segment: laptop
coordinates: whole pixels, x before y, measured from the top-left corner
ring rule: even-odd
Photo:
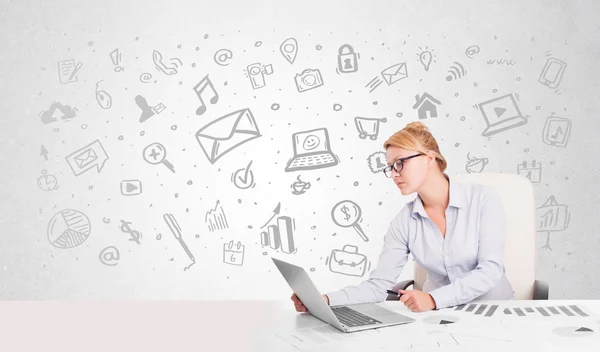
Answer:
[[[513,94],[509,94],[489,100],[479,104],[478,105],[481,111],[487,126],[482,135],[487,137],[497,133],[523,125],[527,123],[527,119],[523,117],[517,105],[516,100]]]
[[[368,303],[334,306],[329,306],[308,275],[303,268],[272,257],[271,258],[294,292],[300,299],[307,309],[309,314],[331,325],[341,331],[346,333],[414,322],[415,319],[397,313],[379,306],[373,303]]]
[[[285,169],[286,172],[302,170],[306,170],[322,168],[334,166],[339,163],[338,157],[331,152],[328,131],[324,128],[317,129],[295,133],[292,135],[294,156],[289,161]]]

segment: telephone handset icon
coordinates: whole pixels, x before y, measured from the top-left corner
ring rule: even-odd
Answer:
[[[179,67],[175,63],[168,66],[163,62],[163,58],[161,53],[154,49],[153,54],[153,61],[155,65],[159,70],[167,75],[172,75],[177,74],[177,67]],[[183,65],[182,64],[180,60],[176,58],[171,60],[175,60],[179,61],[179,66]]]

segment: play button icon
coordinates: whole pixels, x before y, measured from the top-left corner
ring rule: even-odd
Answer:
[[[499,118],[505,113],[507,109],[499,107],[494,107],[494,111],[497,117]]]
[[[140,180],[124,180],[122,181],[121,182],[121,193],[122,195],[129,196],[138,195],[142,193],[142,185]]]

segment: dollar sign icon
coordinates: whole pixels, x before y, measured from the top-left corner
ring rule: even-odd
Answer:
[[[347,222],[349,220],[351,216],[350,217],[349,208],[345,205],[343,205],[342,209],[341,207],[341,212],[345,215],[344,218]]]

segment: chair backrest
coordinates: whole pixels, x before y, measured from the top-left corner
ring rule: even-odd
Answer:
[[[451,176],[452,180],[462,183],[468,183],[485,184],[491,186],[499,193],[504,207],[506,226],[505,255],[505,274],[515,292],[515,299],[530,300],[533,296],[537,255],[536,247],[535,202],[533,187],[530,181],[525,177],[515,174],[493,173],[486,173],[462,174]],[[414,262],[414,288],[422,291],[423,284],[427,277],[427,271]]]

